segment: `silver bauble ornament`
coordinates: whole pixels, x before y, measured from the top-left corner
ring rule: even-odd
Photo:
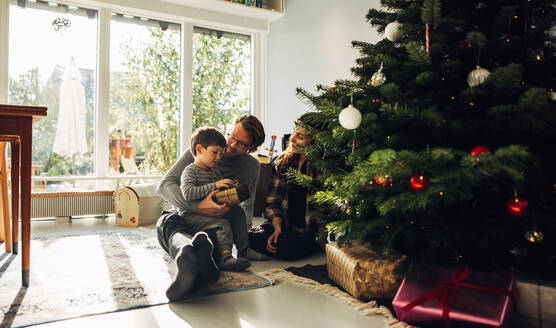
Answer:
[[[490,73],[489,71],[477,65],[475,70],[471,71],[468,75],[467,80],[468,84],[470,87],[474,87],[482,83],[486,80]]]
[[[339,115],[339,121],[342,126],[346,129],[351,130],[355,129],[360,125],[362,117],[360,112],[357,108],[353,107],[350,103],[350,105],[342,110]]]
[[[395,21],[390,23],[386,26],[384,34],[389,41],[396,42],[401,38],[402,34],[401,25],[398,21]]]

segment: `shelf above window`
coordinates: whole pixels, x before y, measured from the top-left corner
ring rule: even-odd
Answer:
[[[222,0],[165,0],[165,1],[185,6],[202,9],[248,18],[266,21],[269,23],[284,16],[284,0],[267,0],[268,9],[249,6],[243,4]]]

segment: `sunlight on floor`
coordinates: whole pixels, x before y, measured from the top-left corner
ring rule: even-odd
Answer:
[[[240,318],[239,320],[241,328],[255,328],[257,327],[252,324],[243,319]]]
[[[387,327],[383,318],[363,316],[353,308],[334,298],[291,283],[281,283],[274,286],[209,296],[172,303],[132,309],[116,312],[109,312],[72,319],[42,324],[37,327],[112,327],[117,323],[118,328],[169,327],[227,327],[234,328],[279,327]],[[154,225],[137,228],[124,228],[115,226],[113,217],[106,219],[74,219],[71,223],[33,222],[32,230],[33,238],[48,242],[42,247],[31,248],[33,256],[47,256],[52,258],[47,267],[39,268],[36,262],[31,271],[33,279],[41,279],[41,284],[47,283],[53,267],[71,273],[72,281],[66,285],[73,285],[77,281],[86,289],[93,293],[98,292],[111,293],[110,288],[116,274],[125,274],[125,279],[140,285],[157,285],[162,293],[168,285],[167,281],[152,283],[158,277],[169,277],[168,266],[162,257],[154,259],[148,256],[144,248],[130,247],[135,241],[124,235],[130,229],[139,234],[147,234],[146,247],[159,247],[156,239],[153,234]],[[326,262],[324,253],[318,253],[303,261],[288,262],[275,260],[252,263],[251,272],[260,272],[275,268],[298,267],[307,264],[320,265]],[[95,250],[72,243],[72,236],[79,236],[99,247]],[[107,256],[115,253],[107,250],[121,247],[120,256]],[[162,271],[154,275],[145,274],[146,269]],[[84,279],[86,273],[94,272],[94,279]],[[118,303],[116,295],[112,295],[113,302]],[[69,264],[68,258],[76,259]],[[49,291],[59,293],[59,289]],[[60,283],[51,282],[53,286]]]

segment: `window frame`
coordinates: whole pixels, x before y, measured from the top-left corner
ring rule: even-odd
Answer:
[[[85,0],[78,0],[71,2],[63,2],[67,5],[73,5],[98,10],[97,69],[97,90],[95,112],[95,172],[92,179],[96,179],[96,190],[106,189],[111,183],[97,178],[109,176],[109,107],[110,85],[110,24],[112,11],[119,13],[146,17],[181,24],[181,70],[180,109],[179,154],[183,153],[188,147],[188,142],[192,132],[192,79],[193,27],[197,26],[249,35],[251,40],[251,91],[250,112],[257,117],[265,126],[266,98],[266,81],[267,35],[269,28],[268,22],[200,9],[192,12],[191,7],[181,6],[166,2],[158,3],[154,6],[138,5],[143,7],[132,7],[133,2],[127,2],[129,6],[116,5],[116,0],[107,0],[102,2]],[[8,99],[9,43],[9,20],[10,0],[0,0],[0,103],[7,103]]]

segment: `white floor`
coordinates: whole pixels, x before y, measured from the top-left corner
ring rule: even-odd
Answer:
[[[238,292],[219,294],[199,299],[113,313],[103,314],[39,325],[39,327],[114,327],[122,328],[131,327],[137,328],[148,327],[243,327],[384,327],[388,327],[381,317],[372,317],[364,316],[348,305],[332,297],[313,291],[303,286],[287,283],[282,283],[275,286]],[[75,219],[68,223],[50,221],[32,222],[32,234],[44,235],[57,234],[77,234],[81,231],[120,229],[113,224],[113,219],[87,218],[89,219]],[[257,273],[273,268],[282,268],[307,264],[320,265],[326,262],[324,253],[319,253],[303,261],[286,262],[274,260],[263,262],[253,262],[250,271]],[[153,225],[139,228],[141,229],[154,229]]]

